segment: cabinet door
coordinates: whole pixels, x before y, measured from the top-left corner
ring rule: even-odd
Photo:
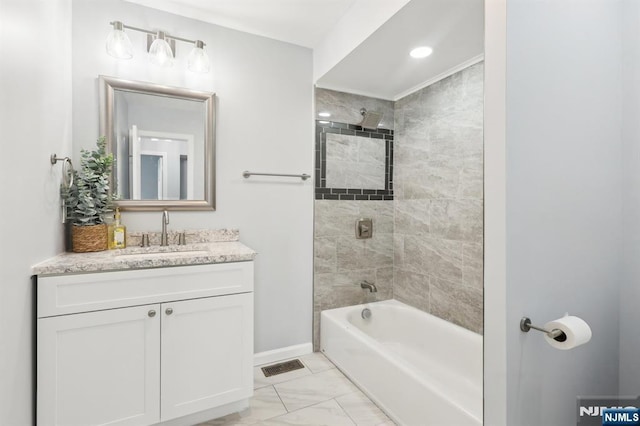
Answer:
[[[161,369],[162,373],[161,398],[161,417],[163,421],[248,398],[253,394],[253,297],[252,292],[234,295],[214,297],[162,304]]]
[[[160,304],[143,306],[39,319],[37,323],[37,422],[38,426],[49,425],[79,426],[100,425],[146,425],[156,423],[160,420],[159,394],[160,388]]]

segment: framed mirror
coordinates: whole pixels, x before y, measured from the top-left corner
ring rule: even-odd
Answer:
[[[106,137],[108,150],[114,154],[111,188],[118,198],[115,204],[123,210],[133,211],[180,210],[215,210],[215,94],[206,92],[127,80],[99,75],[100,97],[100,134]]]

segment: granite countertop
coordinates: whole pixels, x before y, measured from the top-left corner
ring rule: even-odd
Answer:
[[[169,233],[169,246],[159,247],[159,233],[149,233],[151,247],[139,247],[142,232],[127,234],[128,248],[89,253],[64,253],[32,266],[32,275],[52,275],[72,273],[83,273],[193,265],[247,261],[253,260],[257,253],[238,241],[239,237],[238,230],[221,230],[185,231],[187,239],[187,245],[177,245],[177,241],[180,231],[173,231]]]

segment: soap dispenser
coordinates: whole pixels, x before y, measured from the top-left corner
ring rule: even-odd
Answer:
[[[126,247],[126,228],[121,222],[121,217],[120,213],[119,208],[116,208],[115,219],[115,224],[113,228],[113,234],[112,240],[110,240],[110,248],[118,249]]]

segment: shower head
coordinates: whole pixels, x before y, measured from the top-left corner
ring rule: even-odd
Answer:
[[[358,124],[364,128],[376,129],[382,118],[382,113],[374,111],[367,111],[364,107],[359,111],[363,117],[362,123]]]

